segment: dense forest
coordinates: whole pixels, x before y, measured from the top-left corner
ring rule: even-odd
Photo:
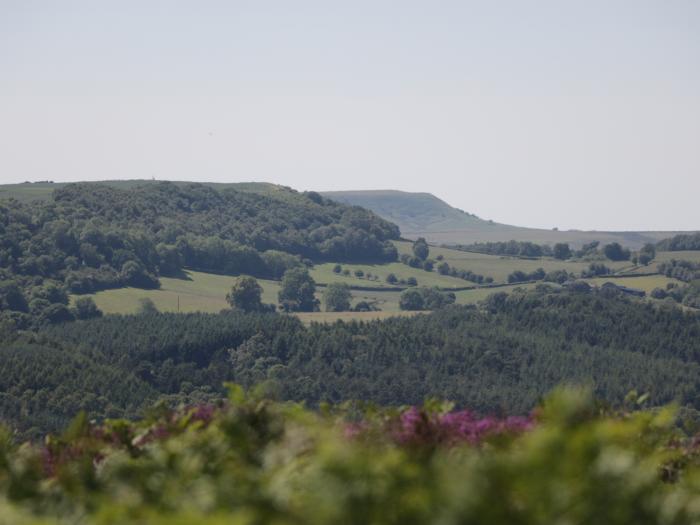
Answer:
[[[609,292],[578,292],[553,289],[545,285],[532,293],[494,294],[481,307],[447,306],[433,314],[371,322],[302,325],[294,316],[268,313],[174,314],[154,313],[126,316],[111,316],[50,326],[37,333],[6,333],[0,346],[0,413],[27,436],[62,427],[80,408],[95,416],[133,416],[161,397],[172,403],[200,401],[218,397],[226,380],[250,386],[267,381],[280,398],[316,403],[357,399],[392,405],[420,402],[435,395],[484,412],[527,413],[544,394],[562,382],[591,385],[599,398],[619,402],[631,389],[648,392],[654,405],[678,400],[683,404],[700,409],[700,316],[673,307],[643,303]]]
[[[390,240],[400,236],[397,227],[366,210],[333,202],[315,193],[302,193],[286,190],[271,196],[227,189],[219,191],[207,186],[194,184],[183,186],[165,182],[122,190],[101,184],[73,184],[55,190],[51,201],[26,204],[11,199],[0,203],[0,308],[22,326],[27,326],[27,314],[53,323],[69,319],[66,293],[88,293],[103,289],[130,286],[148,288],[159,287],[159,275],[175,275],[186,267],[233,274],[244,273],[278,280],[287,269],[313,261],[383,262],[396,260],[397,252]]]

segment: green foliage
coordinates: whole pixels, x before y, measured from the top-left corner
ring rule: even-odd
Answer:
[[[157,314],[158,310],[155,304],[152,299],[148,298],[141,298],[139,301],[139,306],[138,313],[141,315],[148,315]]]
[[[616,243],[611,243],[604,246],[603,252],[606,257],[612,261],[620,261],[629,260],[631,255],[630,249],[623,248],[620,244],[615,242]]]
[[[260,311],[264,308],[261,300],[262,288],[254,277],[244,276],[238,278],[227,295],[226,299],[232,309],[236,309],[248,312]]]
[[[674,307],[637,302],[624,296],[609,297],[589,289],[580,292],[541,287],[534,291],[493,294],[481,308],[449,306],[425,315],[379,321],[304,325],[294,316],[229,311],[219,314],[165,314],[110,316],[42,328],[37,336],[9,334],[0,338],[0,415],[26,435],[56,429],[81,408],[95,419],[114,413],[137,417],[143,404],[161,398],[174,402],[220,396],[222,382],[232,380],[248,386],[270,380],[281,398],[307,402],[310,406],[349,399],[364,399],[387,405],[416,404],[429,397],[447,398],[480,411],[522,414],[531,410],[542,396],[561,383],[591,385],[600,399],[617,402],[633,389],[649,393],[652,406],[677,400],[681,405],[700,409],[700,346],[700,316]]]
[[[423,310],[436,310],[454,303],[456,298],[453,292],[444,292],[436,288],[421,287],[406,290],[402,293],[399,305],[402,310],[414,311]]]
[[[79,320],[85,320],[103,316],[102,315],[102,311],[99,310],[93,299],[89,297],[81,297],[76,300],[72,310],[75,318]]]
[[[552,253],[553,257],[560,260],[564,260],[568,259],[572,256],[572,252],[570,248],[568,243],[558,243],[553,246]]]
[[[113,419],[95,427],[79,417],[61,437],[49,437],[43,445],[14,445],[7,435],[0,439],[0,510],[7,523],[56,525],[78,521],[87,525],[119,523],[168,524],[266,523],[324,525],[330,523],[369,523],[385,525],[487,523],[492,525],[574,523],[690,525],[699,522],[700,470],[697,443],[674,427],[674,410],[613,412],[596,405],[584,390],[563,390],[547,398],[533,424],[512,431],[509,420],[483,419],[495,429],[474,439],[445,439],[451,420],[469,415],[449,413],[450,405],[431,401],[419,409],[380,409],[355,405],[327,406],[319,412],[266,400],[262,390],[248,394],[231,385],[228,402],[172,411],[159,409],[137,424]]]
[[[681,234],[668,239],[665,239],[659,242],[656,247],[660,251],[685,251],[700,250],[700,232],[696,233],[686,234]]]
[[[412,249],[413,253],[416,257],[422,261],[424,261],[428,258],[429,254],[429,246],[424,238],[420,237],[413,244]]]
[[[422,293],[417,289],[409,289],[404,291],[401,295],[399,305],[401,310],[418,311],[425,309],[424,301]]]
[[[481,253],[493,255],[504,255],[522,257],[540,257],[548,255],[552,255],[552,248],[547,245],[539,245],[532,242],[511,240],[506,242],[481,242],[468,245],[458,245],[453,248],[461,251]]]
[[[265,278],[280,279],[287,270],[302,265],[302,259],[383,262],[397,260],[396,249],[390,241],[399,237],[398,228],[363,209],[335,203],[316,194],[300,194],[291,190],[264,195],[245,191],[217,190],[207,185],[191,184],[184,185],[164,182],[117,188],[112,185],[83,183],[63,185],[54,192],[52,199],[25,204],[11,199],[0,203],[0,283],[0,309],[30,314],[28,323],[38,326],[47,322],[60,322],[71,318],[68,310],[54,304],[67,304],[66,293],[83,294],[126,286],[150,289],[159,287],[159,276],[177,276],[186,268],[198,268],[233,275],[245,274]]]
[[[351,304],[351,296],[350,287],[344,283],[332,283],[327,285],[324,291],[323,296],[326,311],[333,312],[349,311]]]
[[[638,259],[639,263],[643,265],[648,265],[656,256],[656,249],[654,245],[650,243],[646,243],[639,252]]]
[[[279,301],[285,310],[290,311],[310,312],[318,310],[318,301],[315,297],[315,283],[305,268],[293,268],[284,273],[279,294]]]

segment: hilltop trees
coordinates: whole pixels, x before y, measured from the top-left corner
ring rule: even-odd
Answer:
[[[280,303],[285,310],[290,311],[310,312],[317,310],[319,301],[315,298],[315,282],[311,277],[306,269],[301,267],[291,269],[284,273],[278,297]]]
[[[324,291],[323,297],[325,305],[325,310],[329,312],[336,312],[349,311],[351,304],[351,297],[350,287],[345,283],[336,282],[328,284]]]

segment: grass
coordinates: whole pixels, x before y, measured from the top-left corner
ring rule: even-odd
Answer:
[[[107,314],[130,314],[138,311],[141,299],[147,298],[153,301],[158,310],[166,312],[203,312],[216,313],[229,307],[224,298],[235,280],[235,277],[192,271],[186,271],[186,278],[161,278],[161,288],[156,290],[147,290],[129,287],[102,291],[84,296],[71,296],[73,303],[77,297],[92,297],[100,309]],[[375,312],[344,312],[340,313],[320,312],[296,314],[307,324],[313,321],[324,322],[333,322],[339,319],[346,320],[352,319],[363,320],[381,319],[395,315],[412,315],[412,313],[400,311],[399,304],[401,292],[389,290],[376,289],[365,291],[353,290],[353,306],[361,301],[368,301],[382,310]],[[512,291],[517,285],[492,289],[482,289],[456,292],[457,304],[469,304],[477,302],[497,291]],[[277,303],[277,295],[280,285],[278,281],[258,280],[263,288],[263,303]],[[317,291],[317,298],[322,299],[323,287]]]
[[[610,282],[622,286],[643,290],[648,293],[657,288],[666,288],[667,284],[672,283],[679,285],[683,284],[680,281],[666,277],[662,275],[653,275],[649,276],[627,277],[626,278],[604,277],[595,278],[586,280],[592,285],[599,286],[607,282]]]
[[[106,314],[126,314],[138,312],[141,299],[147,298],[153,301],[158,310],[166,312],[204,312],[215,313],[229,307],[224,297],[235,281],[235,277],[192,271],[187,271],[185,279],[161,277],[161,289],[149,290],[129,287],[102,291],[85,296],[94,298],[98,307]],[[380,318],[400,313],[399,304],[400,292],[375,290],[371,291],[353,291],[353,305],[362,300],[373,303],[383,311],[379,312],[346,312],[341,315],[323,312],[303,314],[303,318],[313,318],[325,322],[329,319],[356,317],[360,319]],[[276,304],[280,286],[279,282],[267,280],[257,279],[263,289],[262,302]],[[317,291],[317,297],[322,300],[322,288]],[[73,302],[79,296],[71,296]]]
[[[657,252],[656,258],[654,260],[650,265],[655,269],[654,265],[660,263],[669,261],[673,259],[677,260],[692,261],[690,262],[700,263],[700,251],[670,251],[668,252]]]
[[[141,298],[151,299],[160,311],[175,312],[193,312],[198,311],[215,313],[229,307],[224,297],[235,281],[235,277],[187,270],[184,278],[161,278],[161,288],[156,290],[125,288],[102,291],[90,295],[102,311],[109,314],[138,312]],[[474,286],[471,282],[409,267],[400,263],[381,265],[342,265],[353,272],[358,268],[380,277],[377,281],[337,274],[332,271],[334,264],[325,264],[314,267],[310,273],[319,285],[339,281],[350,285],[374,288],[369,290],[352,290],[353,306],[361,301],[366,301],[380,308],[381,312],[306,313],[297,315],[306,323],[353,319],[363,320],[378,319],[398,314],[405,315],[399,308],[400,291],[391,290],[385,279],[389,273],[394,273],[400,278],[415,277],[421,286],[457,287]],[[516,269],[531,271],[541,266],[548,270],[546,262],[553,263],[549,269],[565,268],[573,272],[572,266],[580,263],[544,260],[533,261],[484,255],[440,248],[431,248],[432,256],[442,254],[450,265],[478,272],[479,265],[491,269],[494,274],[505,276]],[[623,278],[602,278],[589,280],[590,284],[601,285],[607,281],[651,292],[655,287],[664,287],[672,280],[660,275]],[[474,304],[497,292],[510,292],[517,288],[531,289],[535,284],[527,284],[488,288],[481,288],[455,292],[458,304]],[[279,281],[257,280],[263,288],[263,302],[276,304],[280,285]],[[410,243],[397,243],[400,251],[410,250]],[[322,300],[323,288],[319,287],[317,297]],[[696,254],[700,257],[700,252],[682,252]]]
[[[160,277],[161,288],[156,290],[147,290],[135,288],[124,288],[101,291],[90,295],[95,301],[98,307],[105,313],[132,313],[137,311],[142,298],[150,298],[160,311],[178,312],[178,300],[180,312],[216,312],[229,307],[224,297],[235,281],[235,277],[191,271],[187,271],[187,279]],[[276,304],[279,285],[276,281],[258,280],[263,289],[263,302]]]
[[[589,267],[590,262],[582,261],[563,261],[551,258],[543,258],[534,260],[503,256],[497,256],[430,246],[430,257],[434,259],[439,255],[443,255],[443,260],[451,266],[459,269],[468,270],[486,277],[491,275],[498,284],[507,282],[508,275],[518,270],[529,273],[541,268],[548,272],[556,270],[565,270],[578,274]],[[412,243],[403,241],[394,243],[400,253],[412,253]],[[629,266],[630,262],[621,262],[605,261],[605,265],[616,271]],[[465,285],[469,285],[468,282],[460,280]]]
[[[529,283],[527,284],[518,284],[494,288],[481,288],[455,292],[457,304],[475,304],[485,299],[489,296],[495,293],[502,292],[510,293],[516,289],[533,289],[538,283]]]
[[[329,263],[317,265],[309,272],[317,283],[326,284],[333,282],[343,282],[353,286],[380,288],[389,288],[399,286],[398,284],[392,285],[386,282],[386,277],[391,273],[395,274],[398,279],[407,279],[411,276],[415,278],[419,286],[437,286],[443,288],[454,288],[472,286],[474,283],[453,277],[440,275],[436,270],[429,272],[421,269],[413,268],[401,263],[396,262],[385,264],[341,264],[342,268],[350,271],[350,276],[333,273],[334,263]],[[362,270],[365,274],[370,273],[379,278],[376,280],[370,280],[365,277],[359,278],[354,275],[355,270]]]

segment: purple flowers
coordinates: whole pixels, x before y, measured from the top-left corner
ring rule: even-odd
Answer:
[[[445,445],[449,446],[465,443],[477,445],[487,438],[503,435],[516,435],[531,429],[535,423],[531,417],[512,416],[501,419],[494,417],[478,417],[473,412],[466,410],[451,412],[442,414],[430,412],[424,409],[416,407],[411,407],[387,423],[385,431],[393,442],[403,446],[432,446]],[[356,438],[367,430],[368,424],[354,423],[345,426],[345,435],[349,438]]]

